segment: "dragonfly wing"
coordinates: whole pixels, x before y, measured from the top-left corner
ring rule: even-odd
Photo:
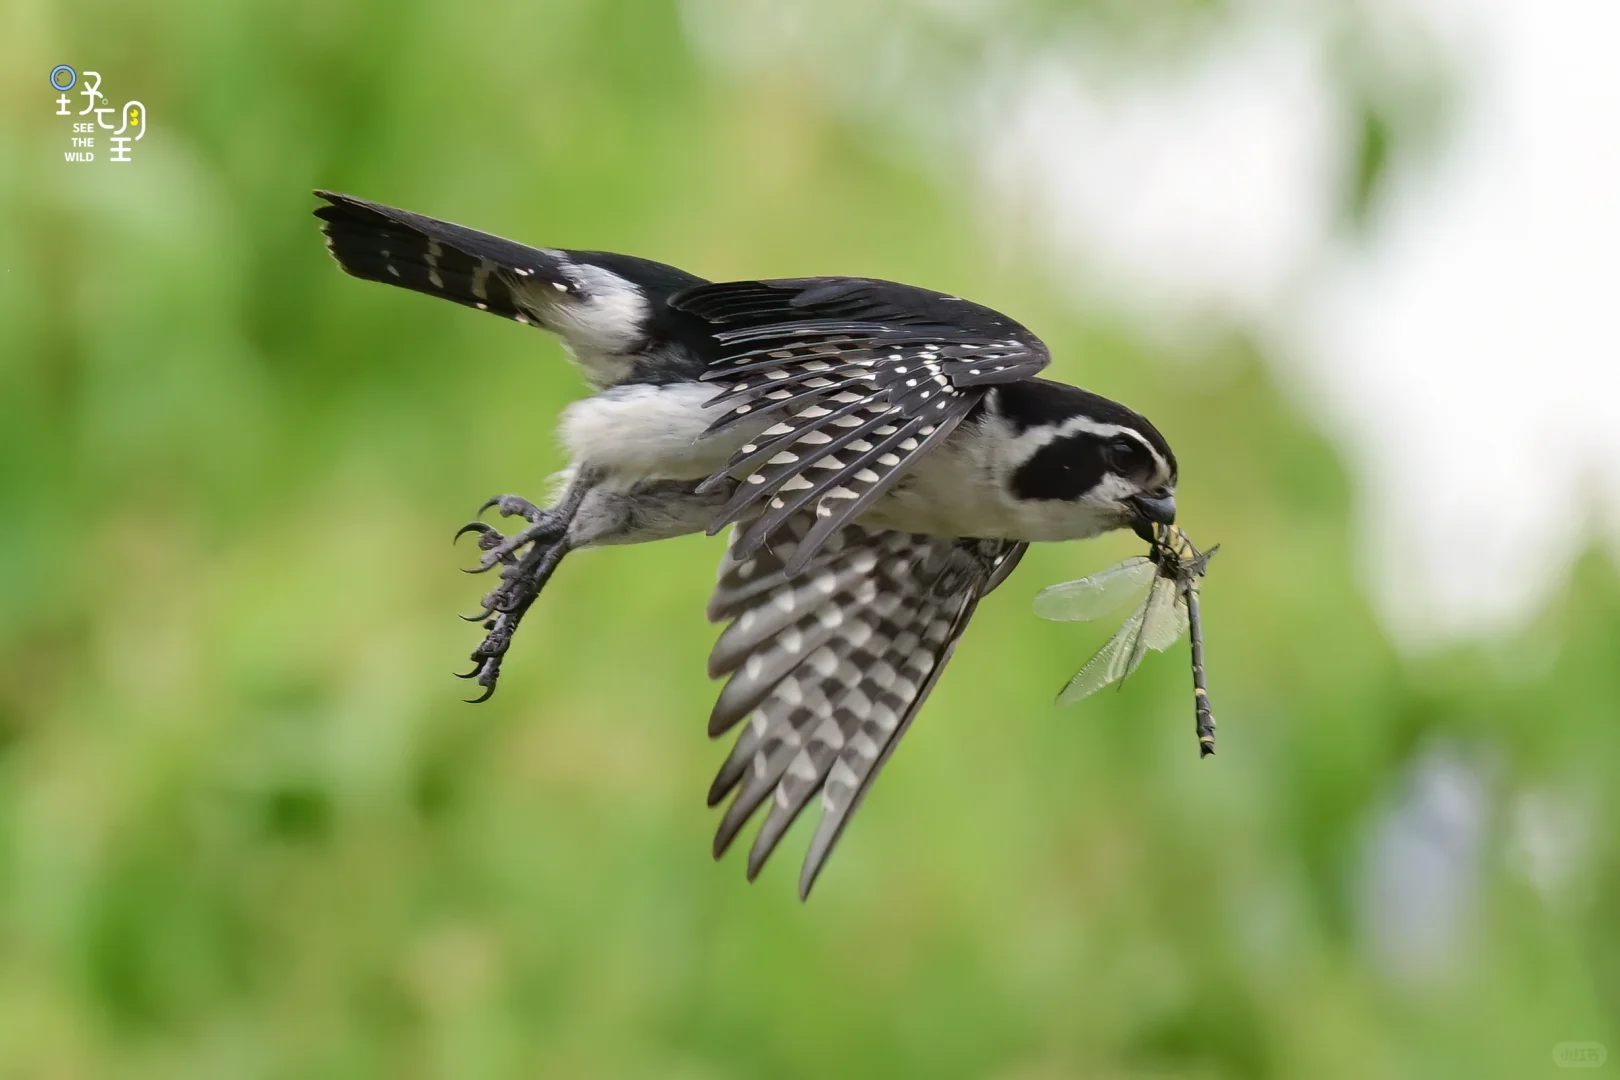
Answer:
[[[1125,677],[1132,668],[1132,657],[1136,650],[1147,609],[1144,602],[1069,682],[1057,699],[1059,704],[1068,704],[1088,696],[1098,690]]]
[[[1161,648],[1154,641],[1164,633],[1163,626],[1169,614],[1165,605],[1174,601],[1173,580],[1157,576],[1142,606],[1139,630],[1133,643],[1120,678],[1126,678],[1135,671],[1149,648]],[[1165,589],[1166,584],[1171,586],[1170,590]]]
[[[1040,617],[1056,621],[1088,621],[1117,608],[1156,575],[1156,566],[1146,556],[1136,556],[1084,578],[1047,587],[1039,592],[1034,599],[1034,611]]]
[[[1145,647],[1158,651],[1165,651],[1187,633],[1189,622],[1187,603],[1177,587],[1176,579],[1160,576],[1156,580],[1148,603],[1142,637]]]

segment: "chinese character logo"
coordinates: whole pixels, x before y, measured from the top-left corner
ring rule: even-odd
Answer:
[[[70,117],[70,146],[64,153],[64,160],[71,163],[88,163],[96,160],[96,138],[105,137],[111,148],[111,155],[106,159],[114,163],[130,163],[133,159],[133,144],[144,138],[148,125],[147,109],[141,101],[132,99],[125,102],[121,108],[115,108],[101,90],[102,76],[98,72],[87,70],[82,73],[83,86],[77,93],[85,99],[84,107],[74,112],[70,108],[73,102],[68,93],[81,83],[80,72],[63,63],[50,70],[49,83],[58,96],[54,99],[57,109],[54,115]],[[113,115],[119,117],[116,126],[108,117]],[[101,132],[112,132],[103,137]]]
[[[1601,1068],[1607,1060],[1607,1049],[1604,1044],[1597,1042],[1566,1042],[1555,1045],[1552,1056],[1554,1064],[1562,1068]]]

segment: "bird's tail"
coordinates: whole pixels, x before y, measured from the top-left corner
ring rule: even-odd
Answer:
[[[316,209],[331,254],[343,270],[356,277],[414,290],[559,333],[585,364],[589,355],[627,355],[645,346],[651,322],[666,296],[704,280],[662,263],[604,252],[535,248],[480,231],[370,201],[328,191],[315,192],[326,204]]]
[[[534,277],[548,284],[560,280],[557,255],[443,221],[337,193],[317,191],[329,203],[316,210],[332,256],[345,272],[360,278],[406,288],[511,318],[532,318],[518,296],[515,279]]]

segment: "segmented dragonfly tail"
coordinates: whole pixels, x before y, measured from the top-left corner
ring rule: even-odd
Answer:
[[[1195,723],[1201,759],[1216,753],[1216,724],[1205,683],[1205,677],[1198,591],[1195,585],[1187,591],[1191,659],[1195,699]]]
[[[1199,578],[1204,574],[1208,561],[1219,549],[1219,544],[1200,554],[1184,534],[1177,530],[1177,539],[1184,542],[1193,557],[1180,563],[1179,576],[1187,607],[1192,672],[1195,698],[1195,725],[1201,759],[1216,753],[1216,723],[1209,700],[1205,679],[1199,596]]]

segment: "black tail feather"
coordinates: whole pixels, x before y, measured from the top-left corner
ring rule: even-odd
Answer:
[[[356,277],[406,288],[521,321],[534,321],[534,315],[520,302],[519,289],[532,283],[566,291],[572,286],[561,272],[561,253],[544,251],[460,226],[337,193],[321,191],[315,193],[329,204],[316,209],[331,254],[343,270]]]

